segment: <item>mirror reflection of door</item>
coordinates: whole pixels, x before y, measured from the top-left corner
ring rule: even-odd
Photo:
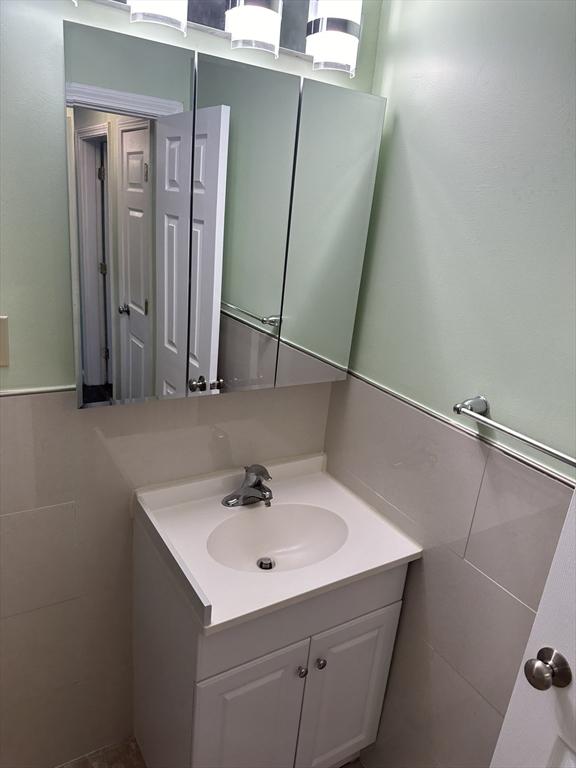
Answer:
[[[143,398],[153,394],[154,351],[153,347],[154,291],[152,276],[154,212],[153,208],[151,150],[152,121],[138,117],[123,116],[75,107],[74,115],[80,268],[82,344],[82,391],[84,404]]]
[[[152,265],[152,193],[150,173],[150,120],[134,119],[121,119],[118,123],[119,157],[118,235],[118,264],[119,286],[118,304],[120,348],[120,358],[119,397],[123,399],[138,399],[153,395],[153,360]]]
[[[191,182],[193,115],[190,111],[161,118],[156,125],[156,151],[157,165],[156,188],[156,237],[157,333],[156,393],[160,396],[184,396],[186,392],[188,327],[189,255]]]
[[[192,173],[194,115],[189,111],[152,119],[75,107],[72,112],[74,127],[79,250],[82,404],[137,400],[153,396],[186,396],[188,378],[206,383],[195,391],[217,392],[221,278],[228,140],[228,107],[222,106],[197,112],[196,162]],[[192,195],[197,210],[192,221]]]

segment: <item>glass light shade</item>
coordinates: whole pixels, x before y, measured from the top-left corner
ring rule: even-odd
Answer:
[[[331,69],[343,71],[354,77],[355,73],[360,32],[360,27],[362,11],[362,0],[310,0],[306,44],[306,54],[313,56],[313,69]]]
[[[127,0],[130,7],[130,22],[151,22],[160,24],[179,29],[186,37],[187,25],[188,0]]]
[[[277,59],[279,52],[280,32],[282,12],[282,0],[231,0],[230,7],[225,14],[225,31],[231,34],[231,48],[250,48],[272,52]]]

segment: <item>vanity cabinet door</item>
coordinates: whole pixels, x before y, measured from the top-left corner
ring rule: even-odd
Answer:
[[[304,674],[308,655],[309,640],[305,640],[197,684],[196,691],[194,731],[193,768],[293,768],[305,678],[298,675]]]
[[[296,768],[322,768],[338,764],[374,741],[376,737],[401,605],[397,603],[312,637],[310,646],[309,667],[303,706],[296,762]]]

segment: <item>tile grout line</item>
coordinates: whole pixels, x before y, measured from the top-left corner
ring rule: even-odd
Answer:
[[[4,615],[0,615],[0,622],[6,621],[16,617],[22,616],[46,609],[80,600],[90,593],[85,593],[81,593],[75,596],[66,598],[38,606],[38,607],[18,611]]]
[[[501,712],[499,708],[489,701],[483,693],[477,689],[475,685],[464,675],[458,670],[452,664],[435,646],[426,640],[423,642],[436,654],[440,657],[453,672],[475,691],[480,698],[493,710],[501,717],[504,719],[505,713]]]
[[[482,475],[480,481],[472,515],[466,540],[466,545],[462,557],[467,563],[466,556],[470,541],[470,537],[472,532],[482,488],[486,474],[488,464],[490,457],[488,454],[485,459]]]
[[[523,601],[509,590],[498,582],[469,560],[465,558],[463,558],[466,563],[480,574],[491,582],[511,597],[517,602],[529,610],[535,617],[537,610],[533,608]]]

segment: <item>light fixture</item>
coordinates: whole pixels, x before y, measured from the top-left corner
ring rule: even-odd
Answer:
[[[306,42],[306,54],[313,56],[313,69],[331,69],[345,72],[354,78],[355,72],[361,24],[362,0],[310,0]]]
[[[160,24],[179,29],[186,37],[187,25],[188,0],[127,0],[130,7],[130,22],[151,22]]]
[[[272,52],[277,59],[279,53],[280,33],[282,10],[282,0],[228,0],[229,7],[225,14],[225,31],[231,33],[231,48],[250,48]]]

